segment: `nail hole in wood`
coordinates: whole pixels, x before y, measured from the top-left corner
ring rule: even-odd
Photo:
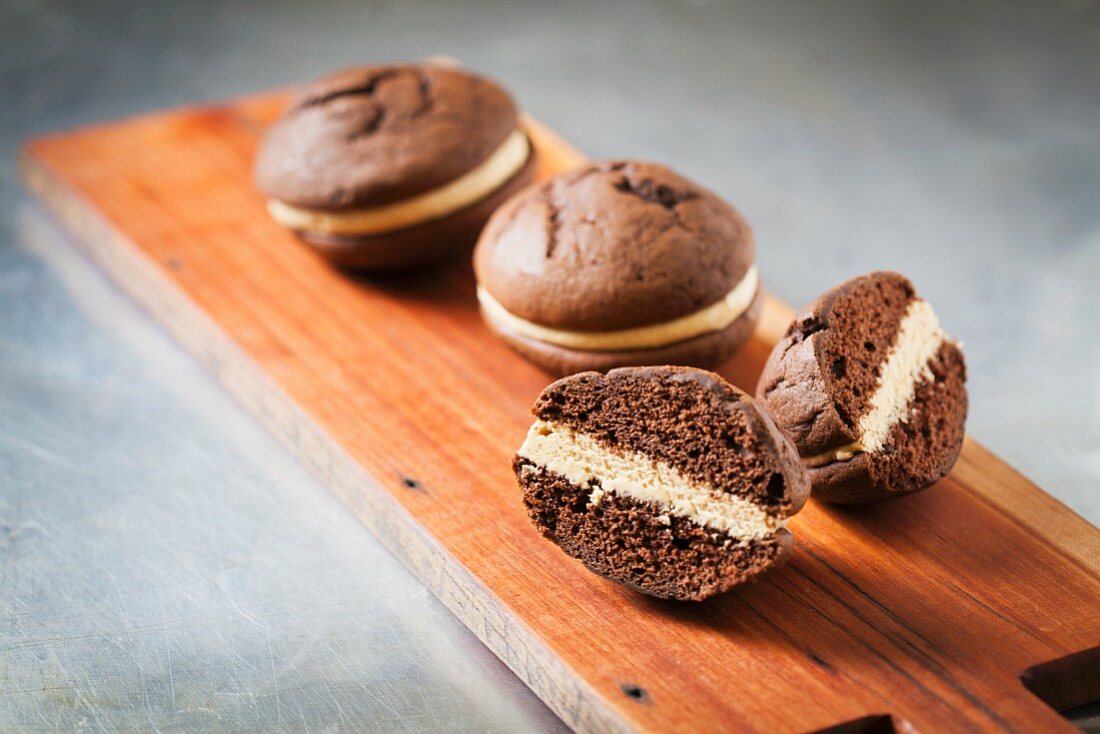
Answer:
[[[634,684],[629,684],[625,683],[620,686],[623,693],[628,697],[636,701],[643,702],[648,701],[648,695],[643,688]]]
[[[409,477],[402,477],[402,485],[406,488],[412,490],[422,490],[423,488],[419,481]]]

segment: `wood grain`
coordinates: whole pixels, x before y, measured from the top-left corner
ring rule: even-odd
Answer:
[[[590,574],[538,536],[525,517],[508,462],[529,426],[528,408],[549,378],[492,338],[479,322],[470,267],[464,261],[429,273],[395,277],[349,277],[331,269],[267,218],[249,175],[258,137],[282,106],[281,93],[210,107],[179,110],[37,139],[23,153],[27,185],[62,219],[95,261],[184,344],[478,635],[570,725],[583,731],[811,731],[882,713],[922,731],[1073,731],[1068,723],[1021,684],[1022,672],[1100,645],[1099,532],[970,439],[953,474],[927,492],[881,507],[842,510],[812,502],[791,524],[799,542],[791,564],[756,585],[701,604],[677,604],[639,596]],[[721,372],[750,391],[767,352],[789,323],[790,308],[769,297],[757,335]],[[543,177],[578,165],[584,158],[535,121],[529,121]],[[1049,679],[1057,700],[1100,694]],[[1078,656],[1088,670],[1064,680],[1096,680],[1097,655]]]

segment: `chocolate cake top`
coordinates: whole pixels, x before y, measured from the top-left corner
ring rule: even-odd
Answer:
[[[283,115],[268,132],[259,151],[255,172],[257,186],[267,196],[295,206],[320,209],[339,209],[375,206],[405,199],[439,187],[470,171],[493,153],[517,127],[517,110],[508,93],[495,83],[474,73],[450,68],[411,65],[356,68],[337,72],[310,84],[295,95]]]
[[[526,190],[498,209],[484,229],[474,256],[478,281],[509,312],[531,322],[554,328],[595,331],[625,329],[671,320],[695,312],[722,299],[739,283],[755,260],[755,244],[749,225],[734,208],[709,191],[662,165],[619,160],[596,162]]]

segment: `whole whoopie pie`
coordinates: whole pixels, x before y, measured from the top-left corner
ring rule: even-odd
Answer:
[[[525,357],[557,375],[631,365],[670,364],[712,367],[724,362],[750,336],[758,318],[762,300],[751,228],[736,210],[714,194],[661,165],[629,161],[601,161],[528,188],[497,210],[482,233],[474,257],[482,314],[489,327]]]
[[[545,389],[532,408],[535,419],[513,463],[530,519],[544,535],[596,573],[650,595],[699,601],[749,580],[786,560],[794,542],[785,524],[803,505],[810,491],[806,471],[793,446],[752,398],[712,373],[685,367],[643,367],[577,374],[555,382]]]
[[[434,261],[472,246],[491,212],[532,178],[535,158],[511,97],[497,84],[461,69],[427,66],[380,66],[345,70],[323,78],[301,90],[265,137],[255,167],[256,184],[267,198],[270,215],[339,266],[381,270],[403,269]]]
[[[847,281],[827,292],[796,317],[787,333],[772,352],[757,386],[757,397],[791,439],[808,466],[815,498],[838,503],[864,503],[895,497],[927,487],[946,475],[955,463],[963,443],[967,410],[966,371],[960,344],[944,334],[930,305],[918,296],[909,280],[894,272],[876,272]]]

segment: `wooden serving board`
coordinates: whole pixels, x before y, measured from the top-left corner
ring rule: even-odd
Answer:
[[[33,140],[22,155],[26,184],[57,214],[100,267],[166,326],[490,647],[568,723],[579,730],[744,731],[777,732],[813,731],[850,722],[837,731],[1073,731],[1072,726],[1021,682],[1061,709],[1100,698],[1100,532],[970,439],[952,475],[927,492],[879,507],[840,510],[811,501],[790,525],[799,543],[790,564],[756,584],[701,604],[664,602],[635,594],[588,572],[539,536],[527,520],[509,463],[529,424],[529,405],[550,379],[490,336],[479,319],[468,263],[401,277],[350,277],[332,269],[269,219],[250,178],[258,138],[286,99],[276,93],[211,107],[178,110]],[[791,317],[790,308],[770,297],[755,338],[721,372],[750,392],[763,361]],[[539,124],[529,121],[544,177],[579,165],[584,158]]]

